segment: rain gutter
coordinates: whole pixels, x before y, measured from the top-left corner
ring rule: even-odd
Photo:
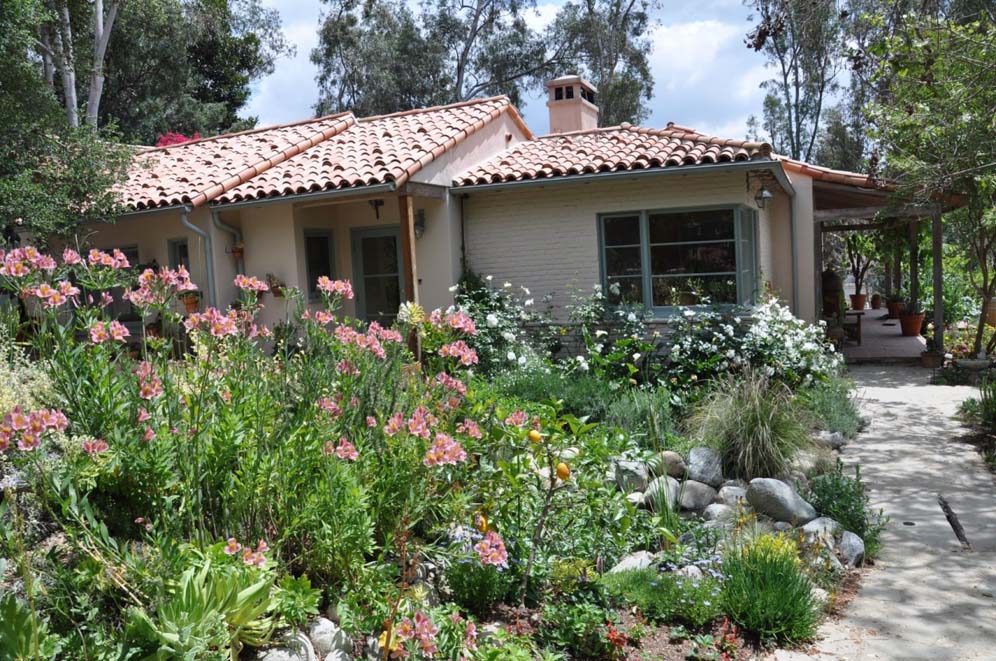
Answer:
[[[298,194],[294,193],[280,196],[226,203],[212,203],[211,207],[221,210],[236,209],[282,203],[292,203],[309,202],[314,200],[329,199],[362,195],[367,195],[393,192],[396,188],[394,182],[381,183],[383,184],[367,185],[349,188]]]

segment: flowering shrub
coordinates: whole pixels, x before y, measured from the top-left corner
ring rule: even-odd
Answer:
[[[491,276],[482,278],[468,273],[455,289],[455,305],[472,319],[477,331],[470,342],[479,356],[480,370],[486,374],[496,373],[504,368],[521,368],[539,363],[541,355],[549,348],[548,343],[529,336],[524,326],[531,324],[544,328],[546,320],[543,314],[537,311],[535,299],[527,288],[521,287],[516,290],[509,281],[499,287],[494,285]]]
[[[773,298],[754,309],[749,317],[737,317],[710,310],[687,308],[680,311],[673,325],[672,332],[674,339],[667,357],[667,376],[671,386],[686,391],[702,380],[712,379],[715,375],[755,367],[766,376],[775,378],[793,386],[826,379],[838,373],[843,363],[841,357],[827,340],[821,327],[809,324],[793,316],[787,308]]]
[[[235,580],[232,567],[265,574],[269,591],[284,572],[318,581],[360,634],[383,630],[397,651],[429,657],[449,649],[440,641],[458,626],[427,612],[407,611],[416,593],[413,571],[428,553],[453,553],[482,570],[500,574],[510,598],[522,600],[547,571],[554,546],[568,540],[581,551],[618,557],[626,503],[601,480],[614,438],[550,406],[507,404],[485,389],[472,389],[468,376],[482,361],[474,343],[483,326],[462,309],[428,312],[411,304],[402,309],[397,328],[361,324],[339,315],[339,304],[354,295],[349,282],[324,279],[317,284],[323,306],[309,311],[298,293],[286,289],[290,321],[279,338],[257,320],[267,282],[241,273],[234,281],[241,295],[237,309],[207,309],[180,317],[176,301],[196,288],[183,268],[133,271],[122,253],[67,249],[60,260],[25,247],[0,254],[0,287],[31,304],[31,341],[52,384],[39,401],[13,402],[0,413],[0,453],[24,472],[55,525],[65,530],[73,555],[65,560],[71,576],[87,576],[79,562],[115,568],[111,582],[77,583],[61,597],[76,603],[81,595],[145,610],[130,629],[149,650],[170,654],[174,631],[193,626],[209,645],[232,648],[264,642],[276,607],[269,601],[252,602],[257,635],[231,639],[221,621],[228,617],[209,600],[197,607],[205,620],[193,621],[179,605],[186,597]],[[71,637],[70,650],[93,643],[76,623],[102,636],[123,636],[123,610],[105,609],[90,614],[49,606],[53,627]],[[144,319],[156,315],[184,335],[185,354],[167,336],[137,335],[109,314],[110,292],[122,290]],[[477,525],[478,517],[490,519],[468,547],[453,549],[443,541],[455,527]],[[563,514],[582,511],[605,524],[599,529]],[[473,625],[461,623],[463,650],[473,649]],[[408,339],[419,337],[423,360],[413,364]],[[191,553],[211,554],[210,571],[204,562],[191,569]]]

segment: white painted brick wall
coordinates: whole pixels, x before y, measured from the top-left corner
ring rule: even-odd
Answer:
[[[580,290],[588,291],[600,281],[596,215],[601,213],[633,210],[678,208],[728,204],[749,204],[743,173],[718,173],[714,175],[644,176],[631,179],[616,177],[600,182],[530,186],[471,194],[465,202],[465,242],[468,267],[476,273],[493,276],[498,285],[506,281],[529,288],[538,301],[544,295],[553,293],[555,305],[560,308],[570,301],[570,293]],[[762,250],[762,270],[771,254]]]

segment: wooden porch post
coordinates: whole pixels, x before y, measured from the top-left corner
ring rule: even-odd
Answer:
[[[417,271],[415,249],[414,222],[413,202],[411,195],[399,195],[398,199],[400,220],[400,226],[404,279],[404,301],[418,304]],[[415,357],[416,361],[420,361],[421,357],[419,335],[413,331],[408,339],[408,347]]]
[[[417,272],[415,250],[414,217],[412,197],[408,195],[400,195],[398,199],[399,204],[402,251],[404,278],[404,301],[418,303]]]
[[[908,227],[910,262],[910,269],[909,273],[910,283],[910,293],[911,305],[915,310],[920,303],[919,298],[918,265],[919,252],[918,237],[918,232],[919,220],[914,220],[909,223]]]
[[[888,299],[892,296],[893,290],[892,265],[887,256],[884,266],[885,292],[886,299]]]
[[[932,214],[933,301],[934,311],[934,340],[935,350],[944,354],[944,322],[943,299],[943,268],[942,264],[943,252],[943,231],[942,218],[940,209],[935,209]]]
[[[901,293],[902,285],[902,269],[901,250],[898,246],[894,248],[893,259],[893,289],[898,296]]]

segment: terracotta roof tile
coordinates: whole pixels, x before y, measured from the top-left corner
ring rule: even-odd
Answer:
[[[118,187],[124,203],[130,208],[138,210],[189,204],[196,207],[341,132],[355,124],[355,119],[349,112],[308,121],[197,140],[161,148],[144,149],[134,156],[127,181]]]
[[[878,179],[874,175],[837,170],[814,165],[782,156],[775,157],[782,162],[785,169],[803,174],[816,180],[877,190],[892,191],[896,189],[894,182]]]
[[[217,202],[234,202],[294,194],[356,187],[391,182],[400,185],[447,150],[465,139],[504,112],[509,112],[529,136],[528,131],[505,96],[361,119],[350,128],[218,197]]]
[[[357,120],[350,112],[296,123],[207,138],[162,148],[145,149],[136,153],[126,182],[119,187],[124,202],[130,209],[141,210],[187,204],[195,207],[208,202],[231,202],[392,182],[400,185],[430,162],[506,111],[527,137],[533,137],[507,98],[502,96]]]
[[[511,182],[529,179],[556,178],[587,174],[745,161],[757,158],[771,158],[771,147],[767,143],[717,138],[672,124],[663,129],[642,128],[624,124],[617,127],[548,135],[519,144],[454,179],[454,186]]]

